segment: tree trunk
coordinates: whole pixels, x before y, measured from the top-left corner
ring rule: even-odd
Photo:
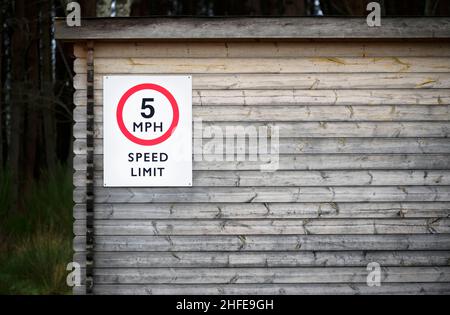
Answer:
[[[3,81],[3,71],[2,71],[4,44],[3,46],[4,15],[4,9],[5,3],[0,4],[0,176],[2,176],[3,168],[4,168],[3,159],[3,103],[3,88],[4,90]]]
[[[79,5],[80,3],[81,9],[81,18],[90,17],[96,17],[96,2],[98,1],[88,0],[78,0]]]
[[[150,6],[149,2],[142,0],[134,0],[132,3],[130,12],[130,16],[140,16],[149,15],[150,10]]]
[[[41,25],[42,29],[41,42],[41,56],[42,68],[41,83],[40,87],[42,96],[45,101],[43,102],[45,105],[42,112],[43,116],[45,155],[45,161],[49,171],[51,172],[55,165],[56,161],[56,140],[55,106],[53,101],[54,95],[52,58],[51,41],[51,16],[53,0],[44,0],[41,5],[42,19]]]
[[[260,0],[248,0],[247,2],[249,13],[249,15],[258,16],[262,15],[262,12]]]
[[[280,8],[278,0],[267,0],[261,2],[262,11],[264,15],[271,16],[276,15],[280,15]]]
[[[439,0],[425,0],[425,4],[424,15],[427,16],[435,16],[439,2]]]
[[[39,70],[39,21],[38,17],[39,7],[37,1],[31,1],[26,8],[26,14],[28,26],[28,38],[29,38],[27,50],[26,89],[27,98],[26,109],[26,126],[24,129],[25,135],[23,164],[24,191],[28,191],[35,175],[36,157],[39,121],[38,112],[38,106],[40,106],[39,89],[39,83],[40,79]]]
[[[334,15],[349,16],[366,16],[367,14],[366,8],[368,3],[372,0],[338,0],[340,1],[334,0],[321,0],[321,6],[323,11],[325,15],[334,16]]]
[[[15,1],[14,19],[15,21],[12,38],[11,48],[12,52],[11,58],[12,63],[11,88],[11,92],[10,144],[8,150],[8,164],[11,175],[11,203],[19,208],[19,193],[21,184],[20,180],[21,170],[21,154],[22,150],[21,146],[23,138],[23,126],[24,84],[25,62],[24,53],[26,45],[26,41],[25,9],[25,1]]]
[[[306,9],[305,0],[283,0],[283,15],[286,16],[302,16],[306,14]]]
[[[194,16],[197,14],[197,1],[193,0],[184,0],[180,3],[182,3],[182,10],[181,14],[183,15]]]

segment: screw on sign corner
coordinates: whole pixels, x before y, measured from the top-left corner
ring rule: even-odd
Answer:
[[[121,98],[118,104],[116,115],[117,122],[120,129],[127,139],[139,145],[146,146],[151,146],[159,144],[165,141],[172,135],[176,128],[178,124],[179,118],[179,110],[178,105],[174,97],[168,90],[161,86],[156,84],[146,83],[137,85],[129,89]],[[142,90],[153,90],[158,92],[164,95],[169,101],[171,105],[173,112],[173,117],[172,122],[168,130],[164,134],[157,138],[153,139],[143,139],[135,136],[129,132],[124,123],[123,118],[123,111],[126,101],[134,94]]]

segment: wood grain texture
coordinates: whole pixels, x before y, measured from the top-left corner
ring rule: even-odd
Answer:
[[[363,294],[372,295],[428,295],[439,294],[446,295],[450,294],[450,283],[385,283],[381,286],[377,287],[370,287],[365,284],[340,284],[329,283],[325,284],[242,284],[210,285],[206,284],[196,285],[178,285],[174,284],[166,285],[106,285],[99,284],[94,289],[94,294],[100,294],[157,295],[165,295],[169,294],[180,295],[319,295],[359,295]],[[86,289],[82,286],[74,288],[74,294],[82,293]]]
[[[445,170],[450,169],[450,154],[333,154],[308,154],[280,155],[278,158],[278,170],[369,170]],[[213,155],[209,156],[205,156],[200,159],[193,155],[193,170],[225,170],[241,170],[246,171],[251,170],[261,171],[261,161],[271,160],[271,157],[260,156],[260,161],[225,161],[226,156],[220,155],[216,156]],[[75,171],[82,171],[86,169],[86,155],[80,154],[74,155],[73,166]],[[103,170],[103,155],[94,155],[94,164],[96,170]]]
[[[450,219],[437,218],[435,219],[352,219],[343,220],[333,219],[310,219],[268,220],[264,219],[256,220],[230,220],[226,219],[204,220],[96,220],[94,224],[95,234],[100,235],[211,235],[253,235],[257,234],[280,235],[298,234],[302,235],[317,234],[417,234],[450,233]],[[83,220],[77,220],[74,225],[74,235],[84,235],[86,228]]]
[[[349,218],[444,218],[450,216],[450,203],[442,202],[409,202],[405,203],[249,203],[229,204],[225,203],[183,204],[171,203],[129,204],[97,204],[93,218],[114,220],[127,219],[143,220],[154,219],[258,219],[263,218],[267,219],[332,218],[344,219]],[[82,221],[85,217],[85,204],[76,204],[74,208],[74,218]]]
[[[440,122],[430,121],[429,123],[417,122],[272,122],[253,122],[249,123],[239,122],[203,122],[199,124],[194,123],[193,130],[193,137],[198,138],[211,139],[213,134],[212,131],[221,130],[224,135],[227,131],[227,127],[235,130],[234,135],[241,137],[256,137],[259,135],[250,131],[254,130],[263,130],[259,128],[267,128],[267,130],[278,130],[279,137],[287,138],[302,137],[309,137],[313,138],[322,137],[366,137],[364,138],[395,137],[399,138],[406,137],[432,137],[437,138],[442,137],[447,138],[450,133],[450,127],[448,122]],[[75,138],[86,138],[86,123],[77,122],[73,127],[73,134]],[[103,124],[98,122],[94,124],[94,138],[103,138]]]
[[[450,43],[443,41],[428,42],[370,41],[365,41],[341,44],[332,41],[310,42],[288,41],[271,41],[267,40],[250,42],[244,41],[157,41],[147,42],[143,41],[125,42],[110,42],[100,41],[96,42],[94,54],[95,58],[122,58],[126,57],[137,58],[147,57],[164,58],[205,58],[213,56],[217,58],[279,58],[318,57],[390,57],[394,56],[403,57],[450,57]],[[86,49],[84,45],[77,42],[74,46],[74,55],[78,58],[86,58]]]
[[[361,251],[331,251],[325,252],[321,251],[315,252],[310,251],[294,252],[275,252],[266,251],[262,252],[205,252],[200,255],[196,252],[137,252],[99,252],[95,253],[96,268],[161,268],[165,267],[184,268],[238,268],[242,267],[251,268],[302,267],[365,267],[371,262],[377,262],[384,267],[397,266],[411,267],[424,266],[449,266],[450,251],[371,251],[367,252]],[[74,260],[84,266],[85,262],[85,253],[79,252],[74,255]]]
[[[280,138],[278,152],[282,154],[420,154],[422,153],[427,154],[431,153],[450,154],[450,141],[445,138],[347,138]],[[225,154],[226,150],[219,152],[213,147],[202,144],[194,141],[194,151],[205,156]],[[86,141],[83,139],[74,140],[73,149],[74,154],[86,154]],[[103,154],[103,141],[97,138],[94,142],[94,154]],[[257,152],[255,145],[249,145],[244,152]]]
[[[286,252],[313,251],[342,251],[361,250],[365,251],[374,250],[395,251],[414,250],[419,251],[442,250],[450,251],[450,234],[429,234],[389,235],[302,235],[298,234],[294,235],[229,235],[163,236],[159,235],[147,236],[108,236],[96,235],[96,251],[137,252],[163,252],[184,251],[207,252],[214,251],[237,252],[268,251]],[[85,235],[74,237],[73,245],[76,251],[85,251]]]
[[[193,106],[193,119],[209,122],[215,121],[220,122],[264,122],[277,121],[284,122],[288,121],[301,122],[334,122],[339,121],[346,122],[351,121],[355,122],[364,121],[450,121],[450,105],[420,106],[399,105],[361,106],[358,105],[336,106],[238,106],[231,107],[225,105],[209,106]],[[74,111],[74,120],[77,122],[82,122],[86,120],[85,106],[77,106]],[[103,110],[98,105],[95,109],[95,122],[103,122]]]
[[[286,187],[309,186],[398,186],[450,186],[450,171],[440,170],[436,171],[352,171],[280,171],[272,172],[250,171],[193,171],[193,187]],[[84,187],[86,184],[86,171],[76,171],[73,176],[73,184],[77,187]],[[94,186],[103,186],[103,172],[97,171],[94,175]]]
[[[203,73],[311,73],[370,73],[437,72],[446,73],[450,72],[450,58],[436,57],[432,58],[414,57],[382,57],[370,58],[348,57],[280,58],[155,58],[129,58],[97,58],[95,64],[95,73],[102,74],[122,73],[126,74],[167,73],[177,74],[188,73],[192,74]],[[86,73],[86,64],[84,58],[77,58],[74,62],[74,70],[75,74]]]
[[[322,74],[324,73],[301,74],[241,74],[197,74],[192,76],[194,90],[278,90],[291,90],[295,89],[316,90],[340,90],[349,88],[366,90],[371,89],[435,89],[450,88],[450,73],[401,73],[395,74],[373,73],[352,73],[346,74],[338,73]],[[74,87],[78,90],[82,90],[86,89],[86,74],[77,74],[74,78]],[[97,90],[103,89],[103,75],[100,74],[95,76],[94,84]],[[110,75],[117,75],[112,73]]]
[[[99,187],[95,189],[97,203],[115,203],[180,202],[190,203],[203,202],[235,203],[266,202],[393,202],[450,201],[450,186],[385,186],[383,187],[250,187],[204,187],[182,188],[109,188]],[[74,188],[74,203],[85,203],[85,188]]]
[[[249,284],[272,283],[344,283],[366,283],[367,271],[365,267],[348,267],[332,268],[311,267],[309,268],[169,268],[140,268],[139,270],[135,268],[95,269],[94,279],[97,284],[196,284]],[[382,283],[416,282],[443,283],[450,282],[450,267],[382,267]]]
[[[339,105],[349,106],[354,105],[389,105],[393,106],[406,105],[450,105],[450,93],[448,89],[430,89],[419,91],[417,89],[381,90],[295,90],[193,90],[193,106],[271,106],[278,107],[291,105],[300,106],[305,106],[326,105],[330,106]],[[85,90],[77,90],[74,94],[74,104],[80,106],[86,106]],[[103,102],[103,96],[101,90],[96,90],[94,94],[95,102],[98,108]]]
[[[329,17],[311,18],[291,17],[275,18],[271,17],[257,18],[240,17],[210,18],[169,18],[154,17],[152,18],[118,18],[111,21],[104,19],[83,19],[82,26],[75,29],[67,25],[64,18],[55,20],[55,38],[62,40],[86,40],[90,39],[111,40],[150,40],[177,39],[181,41],[196,40],[204,40],[237,39],[241,40],[262,39],[295,39],[299,40],[336,39],[424,39],[449,39],[450,19],[445,17],[437,18],[384,18],[382,29],[368,27],[365,18],[347,18]]]
[[[306,293],[335,294],[450,294],[450,146],[449,137],[450,73],[450,44],[446,42],[331,42],[279,41],[269,36],[265,41],[195,41],[196,36],[204,35],[217,25],[214,21],[206,21],[188,35],[193,41],[170,42],[164,41],[96,42],[94,148],[95,184],[95,293],[177,294],[296,294]],[[279,128],[279,167],[275,173],[259,172],[266,156],[257,161],[240,160],[223,161],[223,153],[206,146],[211,137],[205,135],[201,149],[197,128],[194,133],[193,188],[102,188],[103,163],[102,80],[104,75],[151,74],[193,74],[193,117],[203,119],[202,131],[223,129],[227,126],[245,127],[236,131],[239,136],[245,135],[247,127]],[[74,129],[74,219],[74,259],[84,264],[86,238],[85,234],[86,106],[86,86],[85,49],[78,43],[75,48],[76,59]],[[366,264],[375,261],[382,265],[382,287],[368,287]],[[262,23],[252,31],[263,32],[266,26]],[[170,25],[162,21],[157,33]],[[296,30],[305,36],[311,29]],[[437,36],[443,32],[440,28],[432,33]],[[364,31],[354,29],[352,37]],[[379,36],[398,36],[393,32]],[[189,25],[189,20],[177,21]],[[254,149],[251,143],[246,152]]]

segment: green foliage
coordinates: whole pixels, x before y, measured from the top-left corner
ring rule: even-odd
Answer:
[[[72,178],[70,170],[62,166],[56,166],[51,173],[46,173],[36,182],[31,184],[29,189],[21,199],[22,203],[19,207],[12,207],[8,198],[9,184],[10,183],[8,173],[0,177],[0,240],[1,244],[0,251],[0,294],[66,294],[70,292],[70,288],[65,283],[67,273],[65,269],[68,262],[72,261],[72,222]]]
[[[62,238],[61,235],[49,233],[39,233],[26,239],[18,240],[13,249],[0,256],[0,294],[65,294],[70,292],[70,288],[66,284],[65,280],[67,274],[65,268],[67,263],[72,260],[71,242],[69,238]]]
[[[10,181],[11,178],[9,172],[6,170],[4,170],[0,172],[0,222],[1,222],[6,219],[6,216],[11,206],[10,191],[11,184]]]

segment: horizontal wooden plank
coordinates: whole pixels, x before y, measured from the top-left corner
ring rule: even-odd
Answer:
[[[257,218],[276,219],[321,218],[434,218],[450,216],[450,203],[438,202],[420,202],[416,203],[270,203],[232,204],[220,203],[190,204],[164,204],[160,203],[138,204],[99,204],[95,206],[94,219],[109,219],[113,220],[120,219],[236,219],[253,219]],[[85,204],[78,204],[74,206],[74,218],[82,220],[86,218]]]
[[[151,17],[147,18],[117,18],[113,20],[105,19],[84,19],[81,26],[75,29],[67,25],[65,18],[57,19],[55,23],[55,35],[58,40],[79,40],[84,41],[89,39],[108,40],[162,40],[177,39],[181,40],[230,39],[238,40],[251,39],[295,39],[299,40],[340,39],[444,39],[450,38],[450,22],[448,17],[431,18],[393,18],[383,17],[383,28],[376,28],[367,27],[366,18],[330,17],[321,17],[317,18],[305,17],[266,17],[262,18],[248,17],[205,17],[201,18],[183,17]]]
[[[103,269],[98,268],[94,269],[94,280],[96,284],[199,284],[208,283],[212,284],[271,283],[366,283],[368,272],[365,267],[348,267],[334,268],[312,267],[310,268],[194,268],[147,268],[133,269],[129,268]],[[450,282],[450,267],[381,267],[381,283],[418,282]]]
[[[304,155],[300,154],[298,155],[280,155],[278,158],[278,170],[350,170],[354,169],[371,170],[375,170],[379,169],[386,170],[392,169],[397,170],[405,169],[410,170],[443,170],[450,169],[450,155],[442,154],[335,154],[312,154]],[[259,157],[260,161],[226,161],[224,155],[218,156],[206,156],[196,161],[197,157],[193,157],[193,170],[261,170],[261,161],[270,160],[274,159],[268,156]],[[86,155],[75,155],[73,161],[73,166],[75,170],[86,170]],[[95,170],[103,170],[103,155],[94,155],[94,160]]]
[[[351,89],[343,90],[304,90],[294,89],[292,90],[194,90],[192,101],[194,106],[273,106],[280,107],[289,105],[304,106],[313,106],[318,105],[323,106],[348,105],[396,105],[396,107],[400,105],[446,105],[450,104],[450,89],[434,89],[420,90],[416,89],[380,90],[355,90]],[[74,94],[74,105],[86,105],[86,90],[77,90]],[[95,104],[99,106],[103,103],[103,90],[95,90],[94,95]]]
[[[419,234],[450,233],[450,219],[445,218],[425,219],[349,219],[344,220],[320,218],[322,219],[304,219],[270,220],[265,219],[253,220],[232,220],[226,219],[204,220],[141,220],[95,220],[94,225],[94,234],[99,235],[247,235],[264,234],[268,235],[293,234],[307,235],[313,234]],[[82,235],[86,234],[86,224],[84,220],[77,220],[74,225],[74,235]]]
[[[450,88],[450,73],[398,73],[394,74],[376,73],[325,73],[302,74],[237,74],[197,74],[192,76],[193,81],[192,84],[194,90],[250,90],[254,89],[265,90],[284,90],[303,89],[320,90],[373,89],[435,89]],[[86,74],[77,74],[74,78],[74,88],[79,90],[86,89]],[[94,76],[94,88],[101,90],[103,87],[103,75],[99,74]]]
[[[233,128],[235,135],[241,137],[258,137],[258,130],[264,130],[259,128],[267,128],[266,130],[278,130],[279,137],[355,137],[396,137],[400,138],[405,137],[448,137],[450,133],[450,129],[449,122],[435,122],[431,121],[426,123],[422,122],[305,122],[265,123],[257,122],[251,123],[215,122],[194,123],[193,128],[193,137],[207,139],[212,137],[213,133],[212,131],[221,130],[223,134],[227,134],[227,128]],[[85,122],[77,122],[73,127],[73,136],[76,138],[86,138],[86,133],[87,127]],[[94,138],[103,138],[103,124],[98,122],[94,124]]]
[[[251,188],[235,187],[211,187],[175,188],[112,188],[96,187],[95,194],[97,203],[142,203],[152,202],[171,203],[180,202],[193,203],[214,202],[223,203],[278,202],[409,202],[450,201],[450,186],[387,186],[385,187],[255,187]],[[74,188],[74,203],[85,203],[85,188]]]
[[[408,186],[446,186],[450,185],[450,171],[438,170],[440,171],[396,171],[392,170],[388,171],[346,171],[280,171],[272,172],[250,171],[193,171],[193,186],[206,187],[259,187],[324,186],[395,186],[399,185]],[[86,186],[86,171],[75,171],[73,178],[73,186],[82,187]],[[103,171],[96,171],[94,175],[94,186],[103,186]]]
[[[442,138],[279,138],[278,151],[281,154],[374,154],[392,154],[396,153],[405,154],[430,153],[437,153],[446,154],[450,153],[450,140]],[[194,141],[193,151],[203,155],[218,154],[217,148],[204,145],[208,142],[203,140],[203,144]],[[86,141],[83,139],[78,139],[74,141],[73,148],[75,154],[86,154]],[[99,139],[95,139],[94,144],[94,154],[102,154],[103,150],[103,141]],[[258,152],[256,147],[250,143],[244,152]],[[225,147],[223,149],[222,154],[226,153]]]
[[[320,266],[335,267],[347,267],[366,266],[371,262],[376,262],[385,267],[396,266],[414,267],[425,266],[449,266],[450,251],[373,251],[369,252],[361,251],[327,252],[319,251],[315,252],[309,251],[302,252],[238,252],[234,253],[220,252],[205,252],[200,254],[196,252],[122,252],[96,252],[94,256],[96,268],[136,268],[169,267],[222,268],[229,267],[233,268],[246,267],[263,267],[267,268],[280,267],[316,267]],[[86,254],[80,252],[75,254],[74,260],[84,266]]]
[[[405,105],[389,106],[385,105],[379,106],[361,106],[357,105],[351,106],[236,106],[232,107],[224,105],[225,106],[193,106],[193,119],[208,122],[241,122],[246,126],[245,122],[274,122],[291,121],[300,122],[304,121],[325,122],[339,121],[346,122],[351,121],[355,122],[370,121],[450,121],[450,105],[444,105],[428,106],[421,105],[413,106]],[[75,122],[86,122],[86,107],[82,106],[77,106],[73,112]],[[103,122],[103,110],[101,106],[96,106],[94,112],[96,122]]]
[[[202,58],[207,57],[236,58],[249,57],[253,58],[320,57],[390,57],[394,56],[403,57],[450,57],[450,44],[444,41],[440,42],[356,42],[341,44],[334,42],[305,42],[273,41],[251,42],[216,41],[202,42],[144,42],[95,42],[94,58],[121,58],[125,57],[138,58],[151,56],[158,58]],[[86,46],[81,43],[74,45],[74,55],[78,58],[86,58]]]
[[[116,294],[139,295],[235,295],[337,295],[355,295],[368,294],[373,295],[377,294],[382,295],[402,295],[409,294],[413,295],[436,294],[450,294],[450,283],[384,283],[380,286],[374,286],[370,287],[365,284],[339,284],[327,283],[325,284],[231,284],[220,285],[216,284],[186,285],[178,285],[174,284],[166,285],[108,285],[96,284],[94,288],[94,293],[99,294],[118,295]],[[74,287],[74,294],[85,294],[85,290],[84,286]]]
[[[371,58],[349,57],[278,58],[153,58],[95,58],[94,73],[101,74],[124,73],[140,74],[153,73],[193,74],[200,73],[370,73],[427,72],[450,72],[450,58],[442,57],[425,58],[421,57],[383,57]],[[87,72],[86,67],[86,59],[77,57],[74,62],[74,72],[78,74]]]
[[[399,235],[313,235],[236,235],[223,235],[217,236],[211,235],[189,236],[162,236],[158,235],[150,236],[106,236],[96,235],[95,251],[142,252],[167,251],[194,251],[198,252],[221,251],[231,252],[268,251],[288,252],[311,251],[321,251],[382,250],[386,251],[407,250],[450,250],[450,234],[421,234]],[[73,243],[75,251],[84,251],[86,242],[85,235],[75,237]]]

